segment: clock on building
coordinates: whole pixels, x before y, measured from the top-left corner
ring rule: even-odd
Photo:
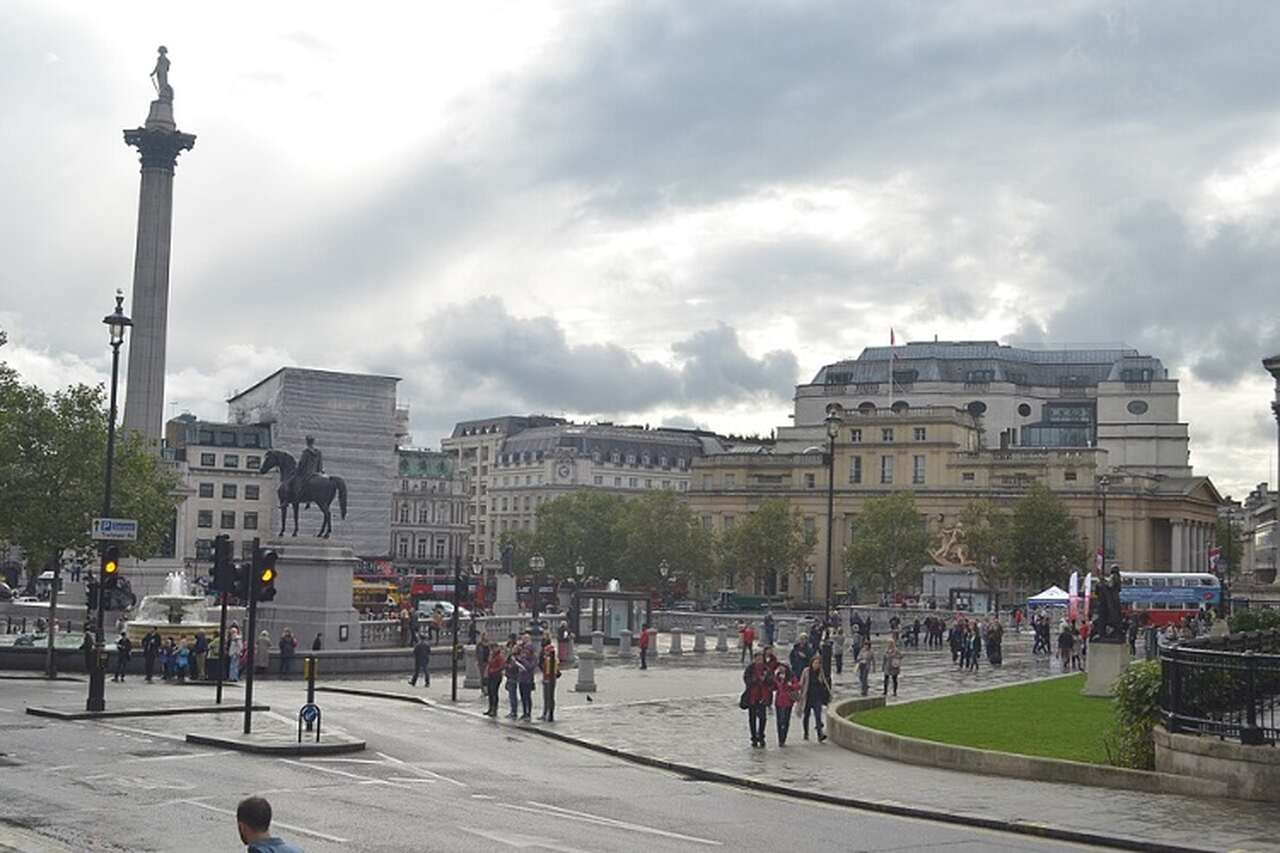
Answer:
[[[571,476],[572,469],[570,465],[561,463],[558,467],[556,472],[561,479],[567,479]]]

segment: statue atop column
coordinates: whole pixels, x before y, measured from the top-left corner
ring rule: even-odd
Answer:
[[[1100,579],[1096,586],[1097,594],[1097,608],[1089,638],[1091,642],[1122,642],[1126,636],[1121,601],[1121,577],[1119,564],[1112,564],[1108,575]]]
[[[173,89],[168,81],[168,73],[171,61],[167,58],[167,48],[163,45],[158,47],[158,54],[155,67],[151,73],[158,95],[158,100],[171,103],[173,99]]]

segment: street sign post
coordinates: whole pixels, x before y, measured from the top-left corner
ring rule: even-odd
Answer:
[[[91,539],[99,541],[137,541],[138,523],[135,519],[112,518],[93,518],[91,526]]]

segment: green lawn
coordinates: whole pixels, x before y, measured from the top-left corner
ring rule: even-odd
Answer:
[[[991,750],[1101,764],[1107,763],[1103,740],[1113,720],[1113,699],[1081,696],[1085,675],[1079,675],[875,709],[851,715],[853,721],[870,728],[922,739]]]

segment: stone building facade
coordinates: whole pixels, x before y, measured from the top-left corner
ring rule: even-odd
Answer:
[[[401,447],[398,451],[399,478],[392,498],[391,555],[393,565],[399,573],[451,575],[454,558],[461,555],[467,561],[467,500],[466,479],[459,474],[455,455],[439,451]]]
[[[176,464],[181,479],[180,492],[183,497],[177,508],[175,532],[175,556],[184,561],[211,561],[213,538],[220,534],[230,535],[237,557],[251,557],[253,538],[271,536],[271,511],[276,502],[277,481],[273,477],[259,473],[263,455],[271,446],[271,431],[267,425],[225,423],[202,421],[189,414],[172,419],[166,424],[165,435],[167,454]]]
[[[333,507],[333,538],[350,543],[357,557],[367,560],[386,559],[391,541],[391,495],[395,490],[399,469],[397,448],[408,436],[408,411],[397,404],[397,377],[284,367],[228,400],[231,422],[269,425],[272,448],[283,449],[298,458],[307,435],[315,436],[327,473],[343,477],[348,487],[348,513],[345,521],[338,516],[336,500]],[[312,532],[320,527],[320,515],[314,508],[300,512],[301,525],[309,525]],[[273,526],[278,529],[278,508],[273,508]]]

